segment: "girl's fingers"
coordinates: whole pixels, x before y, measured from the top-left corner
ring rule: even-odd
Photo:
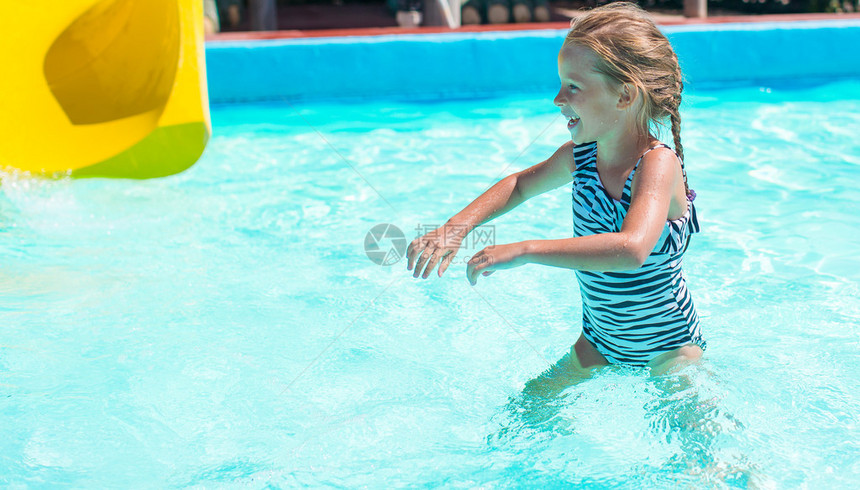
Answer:
[[[434,253],[428,262],[426,268],[422,274],[422,278],[426,279],[435,267],[438,262],[445,254],[444,250],[436,249]]]
[[[420,240],[416,239],[411,242],[410,243],[407,249],[406,256],[407,254],[407,270],[412,270],[415,260],[416,252],[420,246]]]
[[[474,257],[467,262],[466,274],[467,282],[468,280],[470,284],[472,284],[471,273],[472,275],[473,263]]]
[[[457,252],[453,252],[448,255],[442,259],[440,266],[438,270],[438,275],[440,278],[447,269],[451,263]]]
[[[488,276],[495,272],[493,269],[487,270],[491,265],[491,258],[486,253],[484,249],[475,255],[469,260],[467,268],[467,277],[471,285],[475,285],[479,275]]]
[[[437,249],[429,247],[424,249],[422,254],[416,265],[413,273],[413,277],[417,278],[421,273],[424,266],[436,250]]]
[[[417,252],[414,260],[414,264],[412,268],[413,273],[413,277],[418,277],[419,274],[424,261],[426,261],[427,254],[429,253],[427,249],[422,250]]]
[[[467,278],[470,284],[474,286],[476,283],[478,274],[480,273],[483,268],[483,265],[481,261],[476,254],[469,262],[467,268]]]
[[[423,237],[412,241],[407,249],[407,270],[412,270],[415,265],[416,261],[421,255],[422,252],[426,252],[426,249],[430,246],[429,242],[425,241]]]

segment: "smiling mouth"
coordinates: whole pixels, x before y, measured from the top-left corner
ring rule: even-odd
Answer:
[[[578,124],[580,120],[580,118],[574,117],[570,117],[569,116],[567,126],[569,130]]]

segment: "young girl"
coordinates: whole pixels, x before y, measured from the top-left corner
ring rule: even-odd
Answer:
[[[582,333],[569,354],[574,368],[586,377],[593,367],[611,364],[648,365],[656,374],[701,358],[705,344],[700,333],[698,316],[681,270],[681,260],[691,234],[699,231],[692,191],[687,186],[680,135],[679,107],[683,85],[677,57],[667,39],[642,10],[630,3],[614,3],[590,11],[575,19],[558,56],[558,69],[561,87],[554,101],[568,121],[572,141],[564,144],[546,161],[502,179],[437,230],[414,240],[407,249],[408,269],[426,278],[439,263],[438,276],[442,275],[458,251],[461,241],[470,230],[503,214],[532,197],[573,181],[574,238],[551,240],[535,240],[487,247],[470,258],[467,268],[468,281],[475,286],[478,276],[531,263],[575,269],[583,304]],[[651,129],[669,119],[675,150],[655,139]]]

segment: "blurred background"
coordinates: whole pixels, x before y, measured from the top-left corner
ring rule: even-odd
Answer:
[[[245,31],[336,29],[383,27],[395,27],[444,26],[456,28],[462,25],[489,24],[507,24],[537,22],[567,22],[580,9],[610,3],[606,1],[548,0],[206,0],[207,33]],[[685,0],[643,0],[636,3],[657,15],[688,17],[793,13],[838,12],[858,12],[858,0]]]

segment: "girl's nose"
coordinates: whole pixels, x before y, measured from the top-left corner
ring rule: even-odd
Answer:
[[[553,101],[555,105],[559,106],[559,107],[564,105],[564,101],[562,99],[561,89],[555,97]]]

